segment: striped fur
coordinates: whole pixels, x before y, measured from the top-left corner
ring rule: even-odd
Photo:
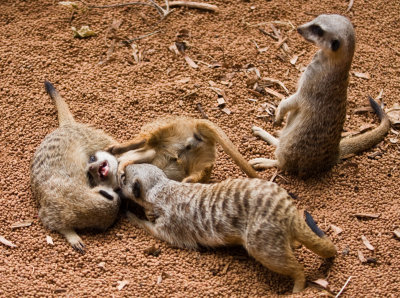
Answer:
[[[168,179],[162,171],[154,166],[146,164],[128,165],[121,180],[123,196],[134,201],[153,213],[154,222],[140,220],[133,214],[129,212],[129,218],[141,227],[146,229],[153,235],[176,246],[186,248],[196,248],[200,245],[204,246],[243,245],[251,256],[273,271],[290,276],[295,279],[294,292],[300,292],[305,287],[305,280],[303,268],[294,257],[292,248],[298,241],[324,258],[336,255],[336,249],[330,240],[326,237],[320,238],[311,230],[297,210],[291,198],[286,191],[275,183],[262,180],[248,178],[227,180],[213,185],[181,183]]]

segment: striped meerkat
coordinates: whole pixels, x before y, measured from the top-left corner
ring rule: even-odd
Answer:
[[[45,82],[46,91],[54,101],[58,111],[59,128],[47,135],[35,152],[31,165],[31,184],[33,195],[40,203],[39,216],[44,225],[48,228],[60,232],[74,248],[83,253],[85,245],[74,229],[92,228],[105,229],[115,221],[119,210],[120,200],[114,189],[118,187],[117,172],[118,164],[116,158],[107,152],[100,151],[117,142],[101,130],[95,129],[85,124],[77,123],[65,102],[50,82]]]
[[[317,226],[307,212],[305,221],[298,212],[294,203],[286,191],[275,183],[262,180],[245,178],[228,180],[212,185],[183,183],[171,180],[158,168],[149,164],[137,164],[127,166],[124,173],[120,178],[122,196],[135,202],[153,213],[154,222],[139,219],[135,214],[127,212],[130,220],[156,237],[179,247],[196,249],[199,245],[210,247],[228,245],[243,245],[249,254],[269,269],[278,273],[290,276],[294,279],[293,293],[299,292],[305,288],[305,277],[303,267],[296,259],[293,253],[293,248],[300,242],[312,251],[325,258],[332,257],[336,254],[336,249],[332,242]]]
[[[277,109],[275,122],[280,125],[284,116],[288,114],[286,125],[282,130],[278,139],[255,125],[252,129],[254,134],[276,147],[275,154],[276,159],[256,158],[249,162],[256,169],[275,167],[304,177],[328,170],[340,160],[350,155],[366,150],[382,140],[390,128],[390,121],[379,105],[370,97],[370,104],[381,121],[377,128],[357,136],[340,139],[346,115],[347,93],[349,74],[355,48],[355,34],[352,24],[345,16],[334,15],[320,15],[312,21],[301,26],[297,30],[306,40],[313,43],[320,48],[300,78],[297,91],[287,99],[282,100]]]

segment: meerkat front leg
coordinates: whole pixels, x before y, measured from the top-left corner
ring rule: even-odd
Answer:
[[[282,122],[285,115],[289,112],[298,108],[298,99],[297,92],[289,97],[281,101],[276,111],[275,124],[280,125]]]
[[[279,140],[280,139],[276,138],[261,128],[256,126],[253,126],[252,128],[253,134],[259,137],[266,142],[271,145],[277,147],[279,143]]]
[[[143,229],[145,230],[152,235],[158,238],[162,238],[160,234],[155,226],[155,224],[149,221],[140,219],[133,213],[127,210],[126,215],[129,221],[138,227]]]
[[[82,240],[75,231],[76,230],[67,228],[58,231],[63,235],[73,248],[83,254],[85,251],[85,246]]]
[[[128,151],[118,158],[119,165],[118,168],[118,175],[122,174],[124,171],[126,166],[136,163],[151,163],[154,158],[157,152],[153,149],[143,150],[139,149],[132,151]]]

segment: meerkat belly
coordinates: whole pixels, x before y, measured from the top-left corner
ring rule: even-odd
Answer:
[[[339,144],[341,136],[341,128],[343,122],[335,117],[323,117],[319,114],[312,114],[303,116],[297,115],[288,131],[283,130],[280,138],[280,142],[275,154],[278,160],[283,161],[282,169],[289,171],[296,172],[300,169],[305,172],[316,171],[322,171],[331,167],[337,162],[339,151]]]

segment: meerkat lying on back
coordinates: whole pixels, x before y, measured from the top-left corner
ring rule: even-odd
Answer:
[[[63,99],[49,82],[45,82],[46,91],[54,100],[58,110],[59,128],[47,135],[35,153],[31,165],[31,185],[33,193],[40,203],[39,216],[46,227],[61,233],[74,248],[82,252],[84,251],[84,244],[74,229],[92,228],[105,229],[111,225],[115,220],[119,211],[120,199],[113,189],[118,187],[117,174],[117,160],[110,153],[100,151],[116,142],[102,131],[76,122]]]
[[[390,128],[390,121],[384,112],[374,100],[370,97],[370,104],[382,122],[378,127],[371,131],[355,137],[340,139],[346,115],[347,91],[349,74],[355,47],[355,35],[352,24],[346,17],[338,15],[320,15],[315,20],[298,27],[298,32],[307,40],[320,47],[300,79],[296,93],[286,99],[282,100],[278,107],[275,122],[280,125],[284,116],[288,113],[286,125],[281,132],[279,140],[255,125],[252,129],[255,134],[277,148],[275,152],[276,160],[257,158],[249,162],[256,169],[275,167],[303,176],[312,175],[329,169],[341,159],[352,154],[365,150],[378,143],[386,134]]]
[[[128,213],[129,219],[155,236],[176,246],[186,248],[196,248],[200,245],[211,247],[225,245],[243,245],[250,255],[272,271],[291,276],[295,280],[293,292],[300,292],[305,286],[305,279],[303,267],[298,262],[293,254],[292,247],[300,242],[308,248],[324,258],[333,257],[336,253],[336,249],[333,244],[316,225],[311,216],[307,214],[307,224],[301,217],[287,192],[276,184],[259,179],[239,179],[227,180],[213,185],[181,183],[168,179],[160,169],[152,165],[146,164],[128,165],[120,180],[123,196],[134,201],[147,210],[152,210],[155,219],[154,223],[149,221],[141,220],[132,213]]]
[[[118,144],[113,146],[109,149],[112,154],[119,154],[119,171],[121,174],[126,166],[133,163],[150,163],[162,169],[169,178],[177,181],[192,182],[208,182],[216,157],[216,149],[215,144],[218,143],[222,146],[224,150],[249,177],[257,178],[258,175],[239,152],[223,131],[216,125],[210,121],[201,119],[196,119],[185,117],[170,117],[157,120],[142,127],[140,134],[133,140],[123,144]]]

